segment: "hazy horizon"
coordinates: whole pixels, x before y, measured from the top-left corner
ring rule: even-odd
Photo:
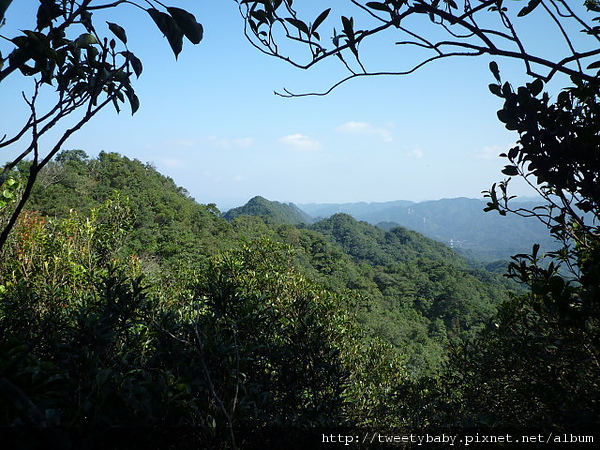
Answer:
[[[225,212],[230,209],[243,206],[248,203],[248,201],[257,196],[262,197],[269,201],[282,203],[285,204],[293,204],[302,210],[302,206],[313,205],[339,205],[362,204],[381,204],[397,202],[411,202],[415,204],[445,200],[465,199],[481,201],[483,203],[486,199],[482,196],[478,198],[474,197],[466,197],[462,196],[458,197],[446,197],[435,199],[429,199],[416,201],[400,198],[392,200],[370,201],[361,200],[346,202],[330,202],[326,201],[322,202],[317,201],[309,202],[298,202],[291,200],[282,200],[270,198],[263,195],[257,194],[246,198],[232,199],[225,199],[219,202],[207,202],[210,203],[215,203],[221,212]],[[514,199],[513,202],[531,202],[537,199],[533,196],[522,196]]]

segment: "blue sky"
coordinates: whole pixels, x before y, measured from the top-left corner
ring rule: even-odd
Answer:
[[[489,93],[487,85],[493,81],[486,58],[445,60],[426,67],[409,76],[366,78],[347,83],[325,97],[280,98],[272,92],[286,88],[296,92],[321,91],[346,74],[334,60],[309,71],[300,71],[279,60],[267,57],[251,46],[243,37],[243,24],[233,0],[180,2],[174,0],[170,4],[188,7],[205,27],[205,38],[197,47],[187,44],[176,62],[165,40],[143,12],[125,7],[108,19],[127,28],[130,49],[143,60],[144,73],[136,85],[142,108],[135,116],[109,108],[70,140],[65,148],[82,149],[94,157],[99,151],[113,151],[149,163],[187,189],[200,203],[215,202],[223,208],[241,204],[257,194],[272,200],[298,203],[406,200],[417,201],[456,197],[481,197],[481,192],[503,178],[500,171],[506,161],[497,156],[518,138],[504,129],[495,116],[501,101]],[[3,101],[3,123],[10,129],[22,121],[21,79],[5,81],[0,88]],[[7,25],[0,33],[8,35],[11,29],[33,29],[36,1],[19,0],[7,12]],[[395,59],[394,48],[389,41],[386,48],[369,52],[370,62],[384,66]],[[498,59],[502,73],[518,85],[521,68]],[[536,45],[548,46],[548,40],[539,32],[530,31]],[[528,196],[531,192],[515,183],[514,193]]]

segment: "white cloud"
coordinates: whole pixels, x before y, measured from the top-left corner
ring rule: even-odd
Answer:
[[[213,147],[217,147],[222,149],[241,148],[246,148],[252,146],[254,143],[254,139],[250,137],[238,138],[230,139],[226,138],[222,138],[212,135],[214,136],[209,136],[203,139],[204,143]]]
[[[506,150],[497,144],[493,146],[485,146],[480,152],[473,154],[473,158],[479,160],[489,160],[496,159],[500,153]]]
[[[479,160],[490,160],[497,159],[501,153],[507,153],[510,148],[514,147],[517,143],[513,143],[506,146],[495,145],[491,146],[486,146],[479,152],[472,155],[473,158]]]
[[[249,147],[253,145],[255,141],[254,138],[246,137],[244,138],[240,138],[234,139],[232,140],[232,144],[237,147]]]
[[[412,152],[407,153],[407,156],[410,158],[422,158],[423,156],[423,152],[421,149],[417,148],[411,151]]]
[[[352,121],[339,126],[336,129],[336,131],[349,134],[357,134],[371,136],[375,136],[381,139],[386,142],[393,142],[393,137],[392,132],[388,129],[379,127],[375,127],[365,122],[358,122]]]
[[[183,165],[184,161],[180,159],[176,158],[160,158],[159,160],[162,165],[169,167],[179,167]]]
[[[294,148],[298,150],[307,151],[315,151],[320,149],[321,145],[319,142],[313,139],[308,136],[300,134],[291,134],[283,137],[279,139],[279,143],[280,142],[287,146]]]

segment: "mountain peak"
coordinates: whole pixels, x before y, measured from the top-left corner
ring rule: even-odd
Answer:
[[[241,216],[245,215],[252,216],[257,216],[274,223],[287,224],[295,224],[308,223],[312,222],[311,217],[292,203],[282,203],[268,200],[261,196],[256,196],[252,198],[243,206],[229,210],[223,217],[229,221]]]

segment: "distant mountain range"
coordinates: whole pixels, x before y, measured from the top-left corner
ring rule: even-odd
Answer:
[[[418,203],[404,200],[385,202],[334,203],[320,204],[316,203],[295,205],[291,203],[272,202],[261,197],[254,197],[244,206],[230,210],[224,215],[226,219],[231,220],[240,215],[254,215],[281,223],[298,224],[309,223],[332,216],[337,213],[346,213],[358,220],[367,222],[386,230],[399,226],[415,231],[446,244],[470,259],[483,262],[509,259],[513,254],[530,252],[533,243],[540,243],[542,250],[549,251],[555,249],[556,245],[551,238],[546,227],[535,218],[525,218],[514,215],[501,216],[494,212],[483,212],[484,200],[464,198],[445,199]],[[536,203],[531,200],[512,205],[532,208]]]

